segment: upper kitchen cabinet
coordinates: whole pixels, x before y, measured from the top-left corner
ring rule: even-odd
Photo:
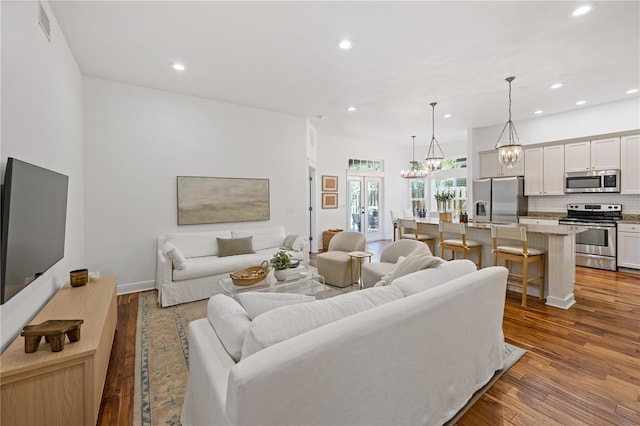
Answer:
[[[616,169],[620,169],[620,138],[610,138],[608,139],[596,140],[565,144],[565,172]]]
[[[510,168],[505,167],[500,164],[498,158],[498,151],[488,151],[480,153],[480,177],[514,176],[524,176],[524,158],[526,154],[523,157],[514,167]]]
[[[556,145],[552,146],[532,148],[525,150],[525,195],[564,195],[564,172],[565,154],[564,145]]]
[[[640,194],[640,169],[638,166],[638,159],[640,159],[640,135],[633,135],[631,136],[626,136],[621,138],[620,148],[621,148],[620,166],[621,172],[621,194],[625,195]]]
[[[592,170],[597,170],[620,169],[620,138],[612,138],[608,139],[596,140],[591,141],[591,162]]]

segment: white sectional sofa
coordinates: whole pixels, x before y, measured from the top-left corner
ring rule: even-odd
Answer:
[[[241,308],[223,307],[236,301],[221,294],[209,299],[208,317],[191,322],[189,328],[190,369],[181,419],[182,425],[440,425],[453,417],[467,402],[503,365],[504,338],[502,328],[507,272],[504,267],[491,267],[478,271],[470,260],[456,260],[398,278],[387,286],[370,288],[326,299],[275,308],[248,319]],[[242,357],[236,363],[225,348],[233,344],[242,346]],[[220,318],[228,320],[227,328],[220,325]]]
[[[223,291],[217,282],[223,278],[228,278],[230,273],[247,267],[260,265],[263,260],[269,261],[274,254],[283,248],[287,235],[283,226],[276,227],[202,232],[185,232],[169,233],[158,238],[156,281],[159,303],[163,307],[204,299]],[[251,236],[253,253],[221,257],[216,239],[246,238]],[[286,251],[294,258],[300,260],[303,265],[308,265],[309,255],[309,242],[306,236],[299,235],[286,239],[290,246]],[[171,247],[176,249],[181,260],[180,269],[176,266],[176,261],[169,260],[166,250]]]

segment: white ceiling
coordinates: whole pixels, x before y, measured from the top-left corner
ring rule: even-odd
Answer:
[[[546,115],[640,96],[625,93],[628,89],[640,88],[640,1],[590,2],[593,11],[581,17],[570,17],[572,11],[585,2],[572,1],[498,2],[339,2],[93,1],[53,1],[49,2],[84,75],[96,77],[266,109],[309,118],[319,133],[410,146],[412,133],[418,135],[416,146],[425,146],[431,135],[431,102],[436,102],[436,136],[442,145],[466,139],[466,129],[504,123],[507,117],[508,85],[503,79],[513,74],[513,121],[533,118],[535,110],[542,109]],[[343,37],[352,40],[353,48],[345,52],[336,46]],[[178,60],[188,68],[180,74],[169,66]],[[548,89],[556,81],[565,84],[561,89]],[[345,110],[350,104],[358,107],[354,113]],[[579,99],[588,101],[584,106],[575,106]]]

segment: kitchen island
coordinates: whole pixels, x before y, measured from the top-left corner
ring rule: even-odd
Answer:
[[[570,225],[553,225],[519,224],[508,224],[514,227],[525,227],[527,231],[528,246],[545,251],[545,282],[546,304],[558,308],[567,309],[575,303],[574,291],[575,275],[575,235],[586,230],[586,227]],[[478,223],[467,223],[467,239],[477,241],[483,245],[482,254],[482,265],[493,265],[492,243],[490,223]],[[429,234],[438,238],[439,233],[438,226],[440,222],[436,219],[417,219],[417,222],[430,225],[426,227]],[[539,296],[538,288],[530,287],[531,296]],[[538,273],[538,265],[530,265],[532,275]],[[445,238],[455,238],[454,234],[445,234]],[[520,265],[512,264],[514,271],[520,273],[515,268]],[[515,291],[522,291],[515,287],[509,287]],[[438,251],[437,255],[442,254]],[[496,223],[501,225],[505,223]]]

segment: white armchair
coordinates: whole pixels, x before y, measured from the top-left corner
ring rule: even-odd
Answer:
[[[371,287],[376,283],[386,274],[391,271],[396,264],[399,257],[403,256],[405,257],[415,250],[426,245],[418,241],[406,239],[401,239],[390,244],[382,251],[380,262],[368,263],[364,263],[362,267],[362,280],[364,288]]]
[[[324,277],[326,283],[335,286],[344,288],[356,282],[359,278],[359,271],[355,267],[353,272],[351,266],[352,262],[348,253],[354,251],[360,251],[364,250],[366,241],[364,234],[356,232],[350,232],[345,231],[337,233],[330,241],[328,251],[317,255],[317,263],[318,273]]]

